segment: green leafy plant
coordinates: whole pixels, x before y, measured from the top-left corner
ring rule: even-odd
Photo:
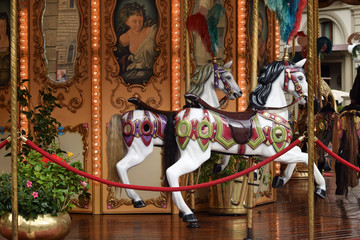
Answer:
[[[247,164],[246,159],[242,158],[238,155],[232,155],[230,158],[228,165],[221,171],[217,173],[214,173],[213,168],[215,164],[218,164],[222,162],[222,157],[225,155],[218,153],[212,152],[210,159],[203,164],[201,165],[200,174],[199,176],[197,172],[195,172],[195,179],[199,178],[198,182],[201,183],[207,182],[209,181],[218,179],[232,175],[245,169]]]
[[[31,218],[36,219],[39,214],[49,214],[56,215],[60,212],[65,212],[71,209],[74,205],[71,200],[77,195],[79,202],[87,202],[90,198],[90,193],[88,193],[89,185],[84,178],[52,162],[32,149],[25,158],[18,158],[18,208],[19,214],[27,220]],[[0,216],[11,211],[11,183],[12,179],[10,174],[3,173],[0,177]],[[52,154],[59,160],[63,161],[80,170],[83,170],[80,162],[69,163],[70,158],[62,153]],[[56,148],[55,144],[52,144],[52,153]]]
[[[72,200],[77,197],[81,205],[87,204],[90,198],[90,193],[88,193],[89,185],[84,177],[78,175],[52,162],[34,150],[23,144],[18,156],[18,207],[19,215],[23,216],[27,221],[30,218],[36,219],[39,214],[50,214],[55,215],[60,212],[65,212],[74,207]],[[39,91],[39,95],[41,103],[35,107],[31,102],[31,96],[28,89],[18,89],[18,101],[21,109],[21,113],[25,114],[30,124],[28,133],[22,132],[29,140],[33,140],[36,145],[45,150],[57,159],[65,162],[75,168],[83,171],[82,167],[82,163],[78,161],[70,163],[70,154],[61,150],[55,142],[58,136],[58,129],[61,125],[60,122],[51,115],[54,110],[61,107],[57,102],[57,98],[54,96],[51,88],[46,88]],[[11,174],[3,173],[0,176],[0,216],[8,212],[12,212],[11,203]]]

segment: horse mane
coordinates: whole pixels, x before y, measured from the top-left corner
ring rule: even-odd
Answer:
[[[204,90],[204,84],[209,78],[212,73],[214,68],[212,63],[208,63],[208,64],[201,66],[197,67],[193,76],[190,81],[190,88],[187,92],[198,96],[202,95]]]
[[[280,61],[275,61],[263,66],[260,71],[260,73],[258,77],[258,84],[256,88],[250,93],[249,102],[250,100],[250,106],[254,108],[256,108],[265,105],[266,102],[269,95],[271,91],[272,84],[278,77],[284,69],[285,65],[284,62]]]

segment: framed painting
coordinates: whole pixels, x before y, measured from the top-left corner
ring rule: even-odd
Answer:
[[[0,0],[1,5],[0,10],[0,87],[5,87],[9,85],[10,79],[10,25],[9,20],[10,10],[9,1],[6,1],[2,0],[1,2]]]
[[[134,1],[126,0],[119,0],[116,4],[113,17],[115,34],[116,34],[116,46],[114,53],[117,62],[119,66],[119,75],[123,80],[125,84],[129,85],[138,84],[143,85],[148,83],[154,74],[153,67],[159,54],[157,48],[156,37],[158,29],[158,11],[156,5],[155,0],[138,0]]]

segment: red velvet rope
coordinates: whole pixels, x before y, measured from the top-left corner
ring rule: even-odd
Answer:
[[[107,180],[100,178],[79,170],[70,166],[66,163],[58,160],[53,156],[48,153],[37,146],[29,140],[24,141],[27,145],[55,163],[65,168],[70,171],[87,178],[112,186],[130,189],[149,191],[169,192],[174,191],[185,191],[197,189],[207,187],[226,182],[247,174],[250,172],[255,170],[274,160],[288,151],[297,145],[301,141],[298,139],[292,143],[281,151],[277,153],[271,157],[249,168],[237,173],[224,178],[200,184],[178,187],[155,187],[124,184]]]
[[[352,169],[358,172],[360,172],[360,168],[357,167],[340,157],[333,152],[329,149],[318,139],[317,138],[316,142],[318,145],[330,155],[343,164]]]
[[[0,149],[1,149],[9,143],[10,142],[6,139],[0,143]]]

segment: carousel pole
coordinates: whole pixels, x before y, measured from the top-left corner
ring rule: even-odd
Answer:
[[[11,156],[12,162],[11,166],[12,186],[12,239],[18,239],[18,193],[17,160],[17,147],[18,143],[17,128],[18,115],[17,110],[17,0],[11,0],[10,5],[10,53],[11,57],[10,61],[11,79]]]
[[[319,95],[317,95],[320,102],[320,107],[323,107],[322,96],[322,92],[321,72],[321,62],[320,55],[318,55],[316,56],[317,64],[317,94]],[[315,1],[314,12],[315,10],[316,32],[316,38],[317,40],[320,36],[320,32],[319,13],[319,5],[318,1]],[[324,101],[327,102],[327,99]],[[317,41],[316,42],[317,44]],[[317,45],[316,46],[317,48]]]
[[[252,43],[251,48],[251,81],[250,83],[251,91],[253,91],[257,85],[257,70],[258,48],[258,0],[253,0],[252,13],[252,34],[251,39]],[[247,239],[252,239],[253,213],[253,192],[254,192],[252,172],[249,175],[249,180],[247,200],[248,209],[247,210]],[[253,159],[251,158],[250,157],[251,164],[253,163]]]
[[[307,69],[308,89],[308,112],[307,116],[308,126],[307,132],[308,130],[308,199],[309,219],[308,236],[309,240],[314,239],[314,97],[314,74],[315,70],[314,68],[315,60],[314,62],[315,57],[316,51],[315,52],[316,45],[314,45],[314,38],[315,34],[314,29],[314,2],[318,0],[308,0],[307,5],[307,19],[308,41]]]
[[[186,27],[185,29],[184,27],[185,50],[185,55],[186,75],[186,91],[188,91],[190,87],[190,78],[191,80],[190,73],[190,48],[189,33]],[[190,207],[191,209],[195,209],[195,190],[193,190],[189,192],[190,196],[189,195]],[[188,2],[187,0],[184,0],[184,22],[186,22],[189,11],[189,7]],[[194,174],[192,171],[189,175],[188,181],[188,185],[193,185],[194,183]]]

